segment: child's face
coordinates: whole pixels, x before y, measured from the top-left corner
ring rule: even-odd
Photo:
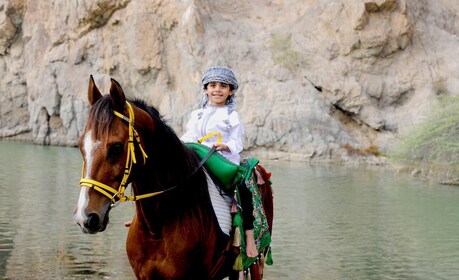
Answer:
[[[211,82],[207,85],[206,92],[207,94],[211,105],[219,107],[224,106],[228,97],[232,95],[233,91],[231,90],[229,85],[224,83],[218,82]]]

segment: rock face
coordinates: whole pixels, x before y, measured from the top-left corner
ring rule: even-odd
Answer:
[[[86,98],[89,75],[93,74],[100,89],[108,90],[110,76],[119,81],[129,96],[142,98],[157,107],[177,133],[181,134],[191,111],[199,106],[203,93],[200,87],[200,77],[203,70],[210,65],[224,65],[234,69],[241,84],[236,100],[246,128],[245,146],[248,153],[261,158],[295,160],[318,160],[345,159],[351,147],[358,149],[374,146],[383,151],[388,151],[399,134],[422,119],[439,95],[459,94],[459,20],[459,2],[454,0],[329,0],[256,0],[252,1],[158,0],[133,1],[129,0],[53,0],[47,1],[25,0],[2,0],[0,6],[0,137],[27,140],[42,144],[61,145],[75,145],[84,128],[89,109]]]

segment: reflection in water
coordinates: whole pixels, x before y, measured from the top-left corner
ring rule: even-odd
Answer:
[[[407,176],[397,175],[387,171],[345,167],[294,163],[267,162],[263,163],[273,174],[275,209],[273,248],[274,265],[266,267],[264,279],[459,279],[457,264],[459,260],[459,188],[425,184]],[[85,235],[73,222],[73,209],[78,199],[81,157],[77,149],[36,146],[24,144],[0,142],[0,279],[135,279],[125,253],[126,230],[121,223],[131,218],[134,208],[133,203],[125,203],[111,211],[110,223],[105,232],[94,235]]]

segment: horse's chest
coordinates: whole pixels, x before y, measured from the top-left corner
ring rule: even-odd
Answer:
[[[200,267],[195,263],[191,265],[190,261],[194,262],[193,258],[189,259],[190,250],[185,243],[185,246],[178,244],[173,240],[169,240],[165,238],[157,240],[147,238],[138,234],[128,234],[127,248],[127,254],[131,265],[138,279],[171,279],[182,278],[188,274],[194,274],[192,267]],[[199,279],[197,278],[189,278],[192,279]]]

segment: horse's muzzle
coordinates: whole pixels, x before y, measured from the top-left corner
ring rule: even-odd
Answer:
[[[107,211],[101,220],[101,217],[96,213],[92,213],[87,216],[88,217],[83,220],[75,220],[76,224],[79,225],[83,233],[93,234],[104,231],[106,228],[109,221],[109,217],[108,212],[110,211]]]

